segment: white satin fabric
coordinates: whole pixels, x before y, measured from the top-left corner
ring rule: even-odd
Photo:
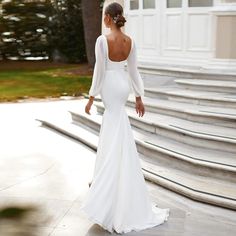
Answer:
[[[89,96],[101,95],[102,101],[105,107],[99,136],[99,140],[92,183],[84,200],[80,209],[84,211],[90,220],[98,224],[108,231],[122,234],[133,230],[138,231],[150,228],[161,224],[166,221],[169,215],[169,209],[163,209],[157,208],[150,200],[145,180],[142,172],[141,165],[130,123],[125,108],[125,104],[131,91],[137,96],[144,96],[144,87],[142,79],[137,69],[137,59],[135,43],[133,39],[130,53],[126,60],[118,62],[110,60],[108,56],[108,47],[107,40],[105,35],[100,35],[97,39],[95,47],[96,61],[91,87],[89,91]],[[125,62],[127,62],[128,74],[125,70]]]

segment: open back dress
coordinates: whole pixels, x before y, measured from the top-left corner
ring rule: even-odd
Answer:
[[[168,219],[169,209],[161,209],[151,202],[145,180],[142,172],[141,165],[129,119],[125,109],[126,102],[130,93],[133,92],[136,97],[144,95],[144,86],[143,81],[137,68],[136,44],[132,38],[131,48],[128,56],[126,60],[118,61],[109,60],[108,43],[105,35],[101,35],[96,39],[95,49],[96,61],[92,80],[92,84],[89,91],[90,96],[100,95],[105,108],[102,119],[93,177],[93,181],[83,202],[81,208],[87,215],[90,220],[98,224],[109,232],[114,232],[122,234],[133,230],[138,231],[150,228],[161,224]],[[127,61],[127,72],[124,68]]]

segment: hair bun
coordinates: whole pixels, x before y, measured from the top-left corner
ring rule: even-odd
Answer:
[[[110,4],[105,8],[105,14],[110,16],[115,24],[116,24],[117,27],[122,27],[126,21],[125,17],[123,15],[123,8],[119,3],[115,2],[114,2]]]
[[[117,16],[113,17],[113,20],[115,24],[119,27],[125,26],[124,25],[126,21],[125,17],[123,15],[119,14]]]

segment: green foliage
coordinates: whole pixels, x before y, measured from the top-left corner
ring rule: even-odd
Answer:
[[[56,61],[73,62],[81,62],[86,60],[86,55],[82,19],[80,3],[80,0],[46,0],[42,1],[36,0],[32,1],[20,0],[10,0],[12,1],[3,3],[2,8],[2,15],[0,15],[0,58],[7,59],[13,58],[19,60],[24,60],[31,57],[49,59]]]
[[[74,67],[61,69],[41,69],[43,70],[35,69],[15,69],[3,71],[0,71],[0,102],[13,101],[24,98],[37,98],[54,97],[58,97],[63,95],[74,96],[82,95],[82,93],[86,93],[88,91],[91,84],[91,75],[85,75],[81,76],[77,74],[70,73],[70,70],[76,69],[79,67],[74,65]]]
[[[59,55],[64,61],[72,63],[73,62],[81,62],[86,60],[86,56],[83,23],[82,19],[81,6],[81,0],[53,0],[53,14],[52,18],[50,22],[50,27],[52,32],[51,37],[51,41],[54,46],[54,51],[53,56],[55,52],[59,52]]]
[[[48,24],[48,20],[52,12],[52,8],[50,0],[46,0],[43,2],[35,1],[29,2],[25,2],[21,0],[13,0],[9,2],[3,3],[2,8],[2,15],[0,23],[0,29],[1,37],[0,50],[3,58],[9,58],[24,59],[28,57],[48,57],[48,54],[50,46],[48,38],[50,31]]]

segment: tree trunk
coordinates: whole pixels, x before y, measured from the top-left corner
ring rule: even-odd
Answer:
[[[100,0],[82,0],[82,13],[84,29],[85,42],[86,46],[86,51],[88,63],[90,66],[94,66],[95,60],[95,45],[96,39],[101,33],[101,29],[102,11],[100,6],[101,2]]]

